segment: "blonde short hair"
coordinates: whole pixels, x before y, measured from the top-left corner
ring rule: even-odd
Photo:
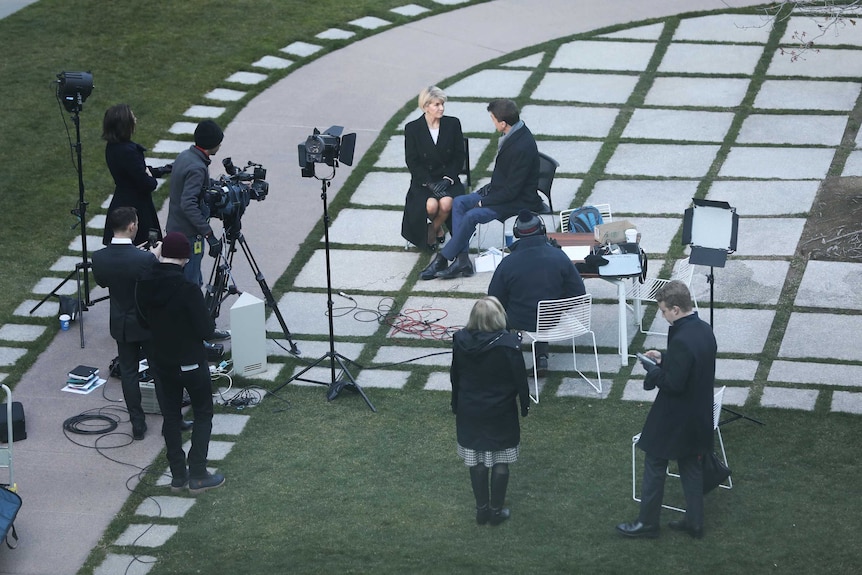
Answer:
[[[423,110],[427,104],[435,100],[439,100],[445,103],[447,100],[447,96],[443,90],[436,86],[432,85],[425,88],[421,91],[418,97],[418,102],[419,108]]]
[[[499,300],[493,296],[485,296],[477,301],[473,307],[466,328],[471,331],[492,332],[502,331],[506,329],[507,318],[505,310]]]

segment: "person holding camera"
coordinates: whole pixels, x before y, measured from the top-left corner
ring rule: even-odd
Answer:
[[[183,270],[185,277],[200,287],[203,283],[201,269],[205,242],[207,243],[210,256],[215,257],[221,252],[221,241],[214,233],[209,221],[210,211],[206,201],[206,190],[210,187],[209,167],[212,157],[218,152],[224,137],[221,129],[213,120],[206,120],[199,123],[194,132],[194,145],[180,153],[174,162],[170,182],[170,199],[166,229],[168,233],[179,232],[187,237],[193,249],[189,259]]]
[[[116,186],[108,210],[108,214],[120,205],[134,207],[138,215],[138,227],[132,243],[139,246],[148,241],[152,231],[153,241],[160,241],[163,237],[152,195],[158,184],[157,178],[171,172],[171,165],[160,168],[149,168],[151,173],[148,173],[144,155],[145,148],[131,140],[136,128],[136,118],[128,104],[118,104],[109,108],[104,114],[102,137],[106,142],[105,155],[106,163]],[[106,221],[103,236],[103,244],[107,246],[111,241],[113,231],[110,224]]]
[[[465,159],[464,139],[459,118],[443,115],[447,96],[438,86],[429,86],[421,91],[418,97],[419,108],[423,110],[423,115],[405,125],[405,160],[411,175],[411,182],[406,196],[402,224],[402,237],[418,247],[433,251],[445,240],[443,225],[450,218],[453,198],[462,195],[465,191],[458,175],[463,167]]]

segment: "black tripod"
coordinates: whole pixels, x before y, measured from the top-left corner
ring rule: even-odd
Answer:
[[[346,363],[358,364],[335,351],[334,333],[330,250],[329,231],[330,219],[328,214],[327,193],[331,178],[321,178],[321,197],[323,204],[323,211],[327,291],[327,303],[329,335],[329,351],[281,385],[268,393],[274,394],[293,381],[301,381],[328,386],[327,397],[328,402],[334,400],[343,389],[347,388],[359,393],[372,411],[376,412],[375,408],[347,368]],[[325,361],[329,359],[330,375],[329,382],[319,381],[301,377],[310,370]],[[336,378],[336,363],[341,371],[340,375]]]
[[[76,138],[75,148],[77,157],[77,167],[79,194],[78,203],[71,213],[79,219],[77,223],[80,227],[82,247],[82,260],[76,264],[75,269],[68,274],[53,290],[42,298],[29,312],[31,314],[51,297],[61,297],[56,294],[72,277],[76,277],[77,287],[77,312],[80,334],[80,347],[85,348],[83,312],[93,304],[108,298],[107,296],[90,301],[89,271],[92,267],[88,258],[86,217],[88,202],[85,201],[85,192],[82,167],[82,150],[79,113],[82,108],[82,102],[79,94],[77,100],[70,109],[71,116],[75,126]]]
[[[205,301],[211,317],[215,320],[219,315],[221,303],[230,295],[241,293],[232,277],[232,269],[233,257],[238,243],[252,270],[264,296],[266,303],[273,311],[281,327],[286,340],[290,345],[290,353],[296,356],[300,356],[300,351],[294,341],[269,287],[241,231],[240,221],[225,221],[222,239],[223,248],[216,258],[206,289]]]

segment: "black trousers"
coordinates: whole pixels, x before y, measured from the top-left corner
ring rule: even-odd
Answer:
[[[130,422],[134,425],[142,425],[145,421],[145,415],[142,408],[142,401],[140,389],[139,366],[139,359],[146,356],[146,346],[148,342],[123,342],[117,341],[118,359],[120,371],[122,388],[125,404],[130,416]]]
[[[640,507],[639,521],[647,525],[658,525],[660,520],[668,460],[645,454],[645,466],[642,483],[642,497]],[[680,473],[680,478],[686,502],[686,512],[685,519],[689,526],[699,528],[703,526],[703,480],[701,455],[692,455],[681,458],[677,461]]]
[[[211,381],[208,365],[204,363],[191,371],[183,371],[177,366],[166,369],[157,365],[156,392],[163,418],[162,432],[165,442],[167,456],[173,478],[182,477],[201,478],[206,477],[208,448],[212,429],[213,407]],[[190,449],[187,458],[182,446],[183,441],[181,433],[183,389],[188,391],[194,416]]]

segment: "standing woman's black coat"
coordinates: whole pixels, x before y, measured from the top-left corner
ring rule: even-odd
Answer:
[[[529,407],[529,392],[525,365],[520,348],[520,341],[515,335],[508,332],[477,332],[464,329],[455,333],[450,377],[452,385],[451,407],[456,416],[457,442],[463,447],[477,451],[499,451],[519,445],[520,439],[517,398],[520,404],[521,415],[526,417]]]
[[[114,193],[108,212],[117,207],[133,207],[137,210],[139,226],[137,234],[133,240],[135,246],[147,241],[150,228],[158,231],[158,239],[162,240],[162,233],[152,195],[158,184],[157,180],[147,172],[144,154],[145,148],[131,141],[116,143],[106,143],[105,155],[106,163],[115,183]],[[108,245],[113,235],[112,231],[106,223],[103,235],[103,244]]]
[[[424,114],[405,125],[405,160],[411,175],[411,184],[406,196],[402,227],[402,235],[406,240],[419,247],[423,247],[427,244],[426,203],[430,193],[423,185],[429,182],[436,182],[447,176],[455,182],[447,191],[447,195],[454,197],[464,194],[464,188],[458,176],[465,162],[465,154],[462,128],[458,118],[447,116],[441,117],[437,143],[433,142]],[[451,220],[446,225],[451,228]]]

